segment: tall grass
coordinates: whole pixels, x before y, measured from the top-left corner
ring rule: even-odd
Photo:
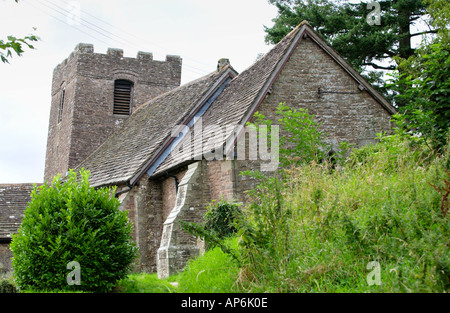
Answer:
[[[125,278],[119,281],[115,287],[114,286],[113,292],[118,293],[172,293],[176,292],[176,288],[167,281],[158,279],[156,272],[153,274],[141,273],[139,274],[130,274]]]
[[[440,208],[442,197],[433,186],[442,186],[444,178],[448,177],[445,171],[448,156],[426,160],[423,149],[412,149],[407,141],[403,141],[397,136],[384,137],[382,143],[354,151],[346,162],[334,170],[329,164],[310,163],[287,171],[282,179],[267,180],[252,192],[253,202],[247,209],[249,229],[243,231],[244,246],[242,253],[246,260],[241,277],[246,277],[241,286],[245,291],[294,292],[449,292],[450,261],[449,246],[450,220],[448,216],[444,218]],[[381,284],[369,284],[374,269],[368,269],[369,263],[375,261],[379,264]],[[271,236],[261,236],[258,231],[262,224],[266,232],[270,232]],[[276,186],[271,195],[267,197],[267,189]],[[252,240],[245,239],[254,236]]]
[[[225,253],[218,247],[208,250],[202,257],[189,261],[185,270],[171,279],[179,282],[177,292],[192,293],[229,293],[238,291],[237,281],[239,272],[239,268],[236,261],[230,255]],[[237,248],[238,238],[234,237],[226,240],[225,244]]]

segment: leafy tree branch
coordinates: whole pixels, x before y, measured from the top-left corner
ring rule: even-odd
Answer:
[[[23,38],[18,38],[14,36],[7,36],[6,40],[0,40],[0,60],[4,63],[9,63],[8,58],[12,58],[14,52],[17,56],[21,56],[24,51],[24,48],[27,47],[30,49],[35,49],[31,42],[37,42],[40,38],[32,34],[28,35]],[[18,3],[18,0],[13,0],[17,3]],[[33,30],[37,30],[34,27]]]

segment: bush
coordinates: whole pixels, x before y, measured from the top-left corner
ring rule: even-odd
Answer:
[[[207,211],[204,216],[204,223],[195,223],[184,221],[179,221],[184,230],[205,241],[207,250],[209,250],[215,247],[219,247],[223,252],[228,254],[232,258],[240,265],[240,259],[237,251],[228,245],[226,240],[237,233],[237,226],[242,217],[242,213],[240,209],[241,203],[230,203],[223,200],[218,201],[214,201],[207,207]]]
[[[210,232],[216,236],[221,239],[234,235],[237,231],[235,222],[237,218],[238,219],[241,212],[240,209],[240,204],[226,202],[224,199],[219,201],[214,201],[207,207],[207,211],[204,217],[204,226],[205,230]]]
[[[14,254],[13,261],[14,275],[19,289],[105,292],[111,289],[118,280],[124,278],[129,271],[131,264],[137,253],[137,249],[131,237],[132,226],[127,217],[127,213],[118,210],[120,203],[113,195],[115,191],[106,188],[96,189],[90,188],[88,180],[89,172],[80,170],[81,179],[77,182],[77,174],[71,170],[68,175],[67,181],[63,183],[59,177],[55,178],[51,185],[47,183],[40,187],[34,187],[31,195],[32,199],[25,212],[18,234],[14,236],[10,247]]]
[[[328,154],[332,147],[325,140],[327,135],[319,130],[321,123],[316,123],[314,115],[308,113],[308,109],[300,109],[298,110],[290,108],[284,103],[280,103],[277,108],[276,114],[280,117],[277,121],[283,133],[279,140],[280,149],[279,150],[279,156],[280,164],[284,167],[305,164],[309,163],[313,161],[318,162],[328,158]],[[248,126],[254,128],[259,131],[259,125],[265,125],[272,134],[271,128],[274,122],[267,119],[262,113],[255,112],[255,123],[248,123]],[[269,136],[270,141],[274,144],[274,140]]]

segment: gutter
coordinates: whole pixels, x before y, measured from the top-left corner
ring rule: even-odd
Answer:
[[[118,192],[116,192],[114,196],[116,197],[116,198],[122,194],[129,192],[132,188],[132,187],[129,182],[129,181],[126,182],[127,188]]]

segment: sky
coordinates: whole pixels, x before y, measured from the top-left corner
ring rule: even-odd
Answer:
[[[40,37],[40,41],[33,43],[36,49],[27,49],[21,57],[14,56],[7,64],[0,63],[0,183],[43,183],[48,126],[51,98],[51,85],[53,69],[68,57],[78,43],[92,43],[96,53],[105,53],[108,47],[124,49],[124,57],[135,57],[138,51],[152,52],[155,60],[164,60],[167,54],[181,56],[183,60],[182,85],[214,71],[220,58],[228,58],[235,69],[240,73],[251,65],[260,53],[266,53],[272,47],[264,42],[264,27],[273,25],[272,19],[277,16],[277,9],[266,0],[108,0],[73,1],[67,0],[20,0],[18,4],[11,0],[0,0],[0,39],[5,39],[9,35],[23,37],[31,33]]]

